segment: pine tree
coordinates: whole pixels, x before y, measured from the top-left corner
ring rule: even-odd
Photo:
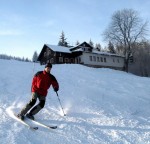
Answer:
[[[111,42],[112,41],[109,41],[108,48],[109,52],[115,54],[116,52],[114,46]]]
[[[35,51],[33,55],[32,61],[35,62],[37,62],[38,56],[37,52]]]
[[[59,46],[63,46],[68,47],[68,42],[65,40],[68,38],[65,38],[65,35],[63,31],[62,31],[59,42],[58,43]]]
[[[77,40],[76,42],[76,46],[80,44],[81,43]]]
[[[90,38],[89,44],[93,47],[94,47],[94,44]]]
[[[95,45],[95,49],[99,51],[101,51],[101,47],[100,43],[98,43]]]

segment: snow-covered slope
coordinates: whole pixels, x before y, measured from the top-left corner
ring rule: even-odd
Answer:
[[[91,68],[80,65],[70,65],[66,64],[62,65],[54,65],[52,71],[59,82],[60,85],[59,96],[67,116],[63,116],[56,94],[51,87],[49,91],[45,107],[34,117],[38,120],[46,124],[58,125],[58,129],[54,130],[49,130],[39,126],[39,130],[35,131],[30,130],[12,117],[12,113],[13,111],[17,113],[29,100],[31,96],[31,91],[30,93],[32,77],[36,71],[43,70],[44,66],[40,66],[39,64],[35,64],[35,66],[31,63],[20,62],[11,60],[0,60],[0,138],[0,144],[75,144],[131,144],[146,144],[150,143],[150,79],[148,78],[140,77],[120,71],[102,68],[100,69]],[[30,124],[35,125],[35,124],[28,121]]]

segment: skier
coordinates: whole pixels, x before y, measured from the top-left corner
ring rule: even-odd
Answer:
[[[32,93],[32,97],[30,101],[26,105],[20,112],[17,116],[22,120],[24,120],[24,117],[25,115],[29,118],[33,120],[34,120],[34,115],[36,114],[44,107],[48,90],[50,87],[52,85],[55,92],[57,92],[59,89],[59,85],[55,77],[51,74],[50,74],[52,66],[51,62],[50,64],[49,62],[48,64],[46,64],[44,71],[40,71],[35,74],[32,81],[32,85],[31,89]],[[39,103],[35,106],[34,106],[37,100],[38,97]],[[30,109],[30,111],[27,115],[27,113]]]

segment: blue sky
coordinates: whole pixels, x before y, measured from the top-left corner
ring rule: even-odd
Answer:
[[[82,42],[85,41],[89,42],[90,38],[94,43],[99,43],[103,46],[106,45],[103,40],[102,34],[109,24],[111,20],[111,16],[115,11],[124,9],[125,8],[131,8],[139,12],[139,16],[145,20],[150,21],[150,15],[149,11],[150,1],[148,0],[100,0],[0,0],[0,54],[6,54],[14,56],[27,57],[31,60],[34,52],[35,51],[40,52],[42,48],[45,43],[57,45],[58,43],[61,32],[64,31],[66,38],[70,45],[75,45],[76,41]]]

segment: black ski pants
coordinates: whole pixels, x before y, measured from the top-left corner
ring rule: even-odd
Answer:
[[[36,114],[44,107],[46,98],[45,96],[42,96],[37,93],[33,92],[35,93],[32,93],[32,97],[30,101],[29,100],[29,104],[28,102],[25,107],[21,110],[20,114],[23,115],[24,115],[30,110],[29,114],[34,115]],[[38,98],[39,102],[37,105],[35,105]]]

